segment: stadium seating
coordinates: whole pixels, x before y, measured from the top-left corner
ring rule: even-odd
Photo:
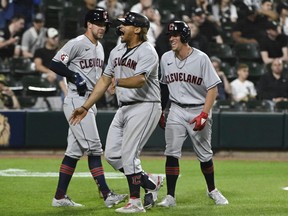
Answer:
[[[231,64],[227,62],[223,61],[221,63],[221,69],[225,74],[228,79],[228,80],[232,80],[236,78],[237,78],[236,69],[233,65],[232,67]]]
[[[33,74],[37,74],[36,73],[33,67],[34,63],[28,58],[12,58],[10,61],[10,65],[11,71],[14,76],[21,76]]]
[[[210,43],[209,46],[210,55],[212,56],[216,56],[222,60],[226,62],[228,62],[232,64],[236,62],[237,59],[236,58],[230,45],[226,44]]]
[[[2,60],[2,58],[0,58],[0,74],[9,74],[11,69],[10,70],[10,65],[8,60]]]
[[[277,102],[275,105],[275,111],[281,111],[288,112],[288,101],[279,101],[281,102]]]
[[[233,45],[233,48],[235,56],[237,56],[239,62],[240,61],[244,61],[249,62],[247,61],[256,62],[262,62],[262,60],[260,54],[259,48],[257,44],[249,43],[251,44],[238,44],[240,43]]]

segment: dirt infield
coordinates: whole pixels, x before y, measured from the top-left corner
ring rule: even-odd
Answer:
[[[219,160],[255,160],[276,161],[288,161],[288,151],[219,151],[214,153],[214,159]],[[0,152],[0,158],[62,158],[64,154],[64,150],[15,150],[15,151],[3,149]],[[143,151],[142,157],[152,157],[155,159],[165,159],[164,155],[162,151]],[[195,153],[191,152],[185,151],[182,157],[186,159],[196,159]]]

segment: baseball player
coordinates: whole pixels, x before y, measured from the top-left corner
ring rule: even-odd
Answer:
[[[80,122],[87,115],[89,109],[95,102],[99,100],[112,81],[113,76],[115,79],[114,86],[116,86],[116,91],[119,107],[110,126],[107,136],[105,151],[105,157],[112,166],[126,175],[129,187],[130,197],[128,204],[121,208],[116,209],[116,212],[124,213],[145,212],[145,208],[152,207],[157,198],[157,194],[163,182],[163,177],[145,173],[142,168],[140,158],[140,154],[144,146],[157,125],[161,114],[160,91],[158,76],[158,69],[159,61],[158,56],[154,48],[147,40],[147,33],[150,24],[148,18],[140,14],[132,12],[128,12],[124,18],[119,18],[120,24],[117,31],[120,36],[122,43],[117,46],[111,51],[106,69],[94,89],[90,96],[82,106],[76,109],[70,119],[70,123],[74,125]],[[140,189],[141,185],[147,192],[144,197],[144,208],[140,198]]]
[[[194,151],[200,163],[201,169],[206,181],[208,192],[208,196],[214,200],[216,204],[221,205],[228,204],[228,200],[216,189],[214,181],[214,170],[212,158],[211,141],[212,116],[211,108],[217,95],[217,85],[221,82],[208,57],[205,53],[188,45],[188,41],[190,37],[190,30],[187,24],[182,21],[174,21],[168,24],[168,31],[169,39],[172,50],[167,52],[162,56],[160,64],[161,72],[161,77],[160,82],[168,86],[169,94],[171,105],[165,128],[163,113],[159,123],[165,130],[166,150],[165,148],[166,162],[165,166],[167,187],[167,195],[157,206],[170,207],[176,205],[175,193],[176,183],[180,172],[179,163],[182,146],[188,135],[191,138]]]
[[[85,17],[85,24],[86,32],[83,34],[67,42],[56,54],[51,62],[50,69],[58,74],[67,78],[68,82],[68,93],[64,101],[63,107],[64,113],[68,121],[73,111],[76,107],[81,106],[88,97],[96,83],[102,74],[104,58],[104,53],[103,48],[99,40],[102,39],[110,24],[106,10],[99,9],[88,11]],[[103,151],[96,124],[95,117],[97,110],[94,104],[87,112],[87,117],[79,124],[75,126],[70,126],[67,139],[68,143],[64,158],[60,167],[59,178],[56,194],[52,202],[52,206],[83,206],[72,201],[66,194],[68,186],[73,174],[78,160],[86,153],[88,156],[88,165],[91,173],[104,199],[104,202],[107,207],[111,207],[127,198],[127,194],[119,195],[112,192],[107,185],[105,178],[101,160],[101,155]]]

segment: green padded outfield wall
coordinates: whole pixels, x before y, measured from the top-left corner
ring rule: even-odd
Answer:
[[[243,112],[222,112],[220,116],[220,148],[235,149],[282,149],[284,145],[283,139],[284,137],[284,113],[261,113],[255,112],[251,113]]]
[[[284,126],[283,130],[284,136],[283,141],[284,139],[284,149],[287,150],[288,148],[288,112],[287,112],[284,117]]]
[[[212,145],[213,149],[272,149],[270,150],[288,149],[288,114],[278,113],[260,113],[224,112],[218,113],[214,112],[213,118]],[[68,123],[67,123],[63,112],[26,112],[25,143],[22,147],[29,148],[35,148],[39,149],[44,148],[66,148],[67,143]],[[114,111],[106,112],[100,111],[96,118],[100,137],[104,147],[109,126],[113,118],[115,113]],[[165,145],[164,131],[158,125],[146,145],[144,149],[164,151]],[[192,150],[191,142],[188,136],[183,146],[183,149]]]
[[[27,148],[65,148],[67,144],[68,124],[66,120],[63,112],[27,112],[26,119],[26,138],[25,143]]]

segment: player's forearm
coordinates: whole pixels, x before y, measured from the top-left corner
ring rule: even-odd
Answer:
[[[39,65],[35,64],[35,70],[42,73],[47,73],[52,72],[50,69],[42,65]]]
[[[87,99],[83,105],[86,109],[90,109],[104,94],[105,92],[108,88],[110,84],[112,79],[109,77],[102,75],[100,79],[97,82],[93,90],[88,99]]]
[[[33,58],[33,54],[27,51],[23,51],[22,54],[24,58]]]
[[[141,75],[143,74],[127,78],[117,78],[115,79],[116,85],[116,86],[120,87],[129,88],[139,88],[143,87],[143,86],[145,83],[146,82],[145,75]]]
[[[203,109],[203,112],[208,113],[209,113],[213,105],[218,94],[217,86],[215,87],[214,87],[208,90],[206,97],[205,102]]]

